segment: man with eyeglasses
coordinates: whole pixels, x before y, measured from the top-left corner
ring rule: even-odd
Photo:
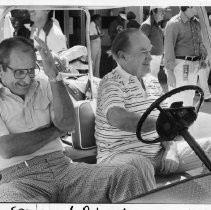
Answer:
[[[164,64],[167,75],[167,79],[168,85],[169,90],[186,85],[197,85],[197,80],[198,74],[200,70],[205,71],[205,66],[204,66],[207,53],[202,41],[201,30],[200,25],[198,20],[195,16],[197,15],[197,11],[196,7],[188,6],[181,6],[179,13],[170,19],[167,23],[164,34],[165,35],[164,48]],[[175,101],[183,101],[183,106],[192,106],[195,93],[195,91],[185,91],[174,96],[168,99],[169,105]],[[208,95],[206,95],[206,99],[210,98],[209,89],[208,91]],[[208,83],[205,80],[204,83]]]
[[[157,78],[158,77],[158,73],[160,69],[161,60],[163,55],[164,49],[164,38],[163,31],[160,26],[159,23],[164,19],[165,11],[165,7],[157,6],[150,6],[149,16],[141,25],[141,29],[146,35],[149,39],[152,45],[151,53],[152,59],[150,66],[151,74]]]
[[[119,33],[113,41],[111,49],[112,55],[118,64],[116,68],[102,78],[98,91],[96,117],[95,134],[97,149],[97,162],[100,164],[128,164],[136,167],[139,173],[139,178],[143,183],[143,188],[146,192],[156,187],[154,174],[164,174],[179,173],[201,167],[202,163],[185,141],[172,141],[150,144],[141,143],[136,136],[136,131],[137,125],[142,115],[151,104],[163,94],[162,89],[157,79],[150,74],[150,65],[151,57],[150,52],[152,47],[150,41],[142,31],[138,29],[130,28]],[[156,130],[156,123],[159,111],[155,108],[142,126],[142,135],[145,140],[150,140],[158,137]],[[201,139],[197,138],[197,141],[208,154],[211,158],[211,137]],[[191,134],[196,137],[197,130],[191,128]],[[204,116],[199,118],[198,125],[203,122]],[[160,105],[166,108],[166,102]],[[206,119],[211,121],[210,116]]]
[[[70,159],[63,154],[63,147],[59,137],[63,135],[68,131],[73,132],[75,125],[75,117],[74,108],[61,76],[58,71],[50,51],[44,42],[36,36],[35,38],[38,44],[37,48],[42,56],[43,66],[44,73],[37,74],[36,59],[34,47],[29,41],[22,37],[14,37],[9,39],[3,40],[0,44],[0,76],[1,80],[0,85],[0,202],[56,202],[89,203],[120,202],[124,200],[132,199],[142,193],[142,184],[138,177],[136,168],[131,166],[125,165],[120,166],[108,165],[99,166],[80,163],[72,163]]]

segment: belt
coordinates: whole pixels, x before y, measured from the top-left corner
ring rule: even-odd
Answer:
[[[191,61],[197,61],[201,59],[201,56],[176,56],[176,59],[179,59]]]

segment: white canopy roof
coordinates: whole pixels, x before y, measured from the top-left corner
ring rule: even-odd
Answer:
[[[149,5],[156,6],[172,6],[183,5],[200,6],[210,6],[211,4],[210,0],[196,0],[192,1],[188,0],[176,0],[178,1],[172,0],[161,0],[163,1],[157,0],[106,0],[52,0],[22,0],[1,0],[0,4],[3,5],[60,5],[81,6],[85,6],[90,9],[98,9],[109,8],[118,7],[139,6],[151,6]]]

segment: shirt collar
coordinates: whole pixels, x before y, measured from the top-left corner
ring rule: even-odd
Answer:
[[[180,11],[179,14],[180,17],[183,22],[184,23],[188,22],[190,20],[185,14],[183,11]]]
[[[43,30],[46,34],[47,37],[53,25],[53,19],[51,19],[47,21],[43,28]]]
[[[124,70],[119,64],[117,64],[117,68],[116,69],[119,75],[127,81],[130,82],[128,81],[132,80],[136,78],[137,80],[137,77],[133,75],[132,75]]]
[[[152,26],[153,25],[158,26],[158,24],[155,20],[152,14],[151,16],[150,14],[149,19],[149,20]]]

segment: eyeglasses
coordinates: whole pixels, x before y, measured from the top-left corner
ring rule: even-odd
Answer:
[[[39,73],[40,71],[40,67],[36,62],[36,66],[34,68],[24,69],[14,69],[9,66],[5,64],[3,65],[13,71],[14,75],[15,78],[18,79],[24,79],[26,76],[28,74],[30,78],[35,78],[35,75],[36,77]]]

